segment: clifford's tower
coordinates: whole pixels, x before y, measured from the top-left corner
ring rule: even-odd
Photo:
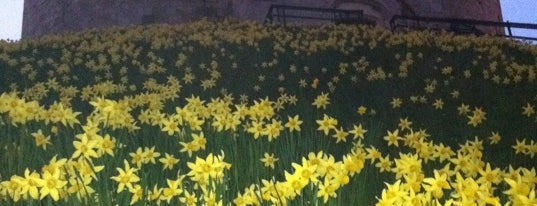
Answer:
[[[188,22],[203,18],[215,19],[232,18],[263,22],[269,8],[272,4],[355,10],[362,10],[365,17],[381,26],[387,26],[390,19],[393,15],[422,16],[453,18],[461,18],[492,21],[502,21],[501,10],[499,0],[25,0],[24,7],[22,38],[38,37],[43,35],[84,30],[93,28],[100,29],[115,26],[125,26],[155,23],[167,23],[174,24]]]

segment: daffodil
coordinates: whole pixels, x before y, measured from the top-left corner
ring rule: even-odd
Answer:
[[[56,171],[60,171],[66,164],[67,163],[67,159],[64,158],[58,159],[56,154],[49,162],[48,164],[42,167],[42,171],[45,172],[45,171],[50,173],[52,174],[56,172]]]
[[[258,139],[262,132],[264,132],[264,124],[261,122],[256,121],[252,121],[250,125],[247,129],[247,132],[253,134],[254,138],[254,139]]]
[[[353,129],[348,132],[351,134],[353,134],[353,139],[357,139],[359,138],[363,139],[364,138],[364,134],[368,131],[364,129],[361,124],[357,125],[353,125]]]
[[[510,188],[502,193],[509,195],[516,201],[519,195],[524,196],[528,196],[530,192],[531,188],[527,183],[521,181],[523,180],[520,177],[516,179],[515,180],[507,178],[504,179],[504,180],[510,187]]]
[[[91,177],[81,179],[79,178],[70,178],[69,181],[69,187],[66,191],[70,194],[76,194],[77,198],[80,200],[86,199],[90,195],[96,192],[95,191],[91,186],[90,188],[90,184],[92,181]]]
[[[318,177],[318,173],[316,173],[316,170],[317,166],[315,165],[302,165],[295,163],[291,163],[292,166],[294,170],[293,173],[293,175],[299,175],[299,177],[313,183],[314,184],[316,184],[318,180],[317,177]]]
[[[164,200],[169,204],[173,198],[180,195],[184,192],[183,187],[183,182],[182,184],[183,178],[184,177],[180,177],[175,180],[167,179],[167,187],[164,188],[160,196],[160,200]]]
[[[482,109],[477,107],[472,111],[472,115],[471,116],[467,116],[469,120],[468,124],[473,126],[474,127],[475,127],[483,122],[483,120],[486,120],[486,116],[485,118],[486,112],[482,111]]]
[[[297,131],[301,131],[300,126],[300,125],[304,122],[300,120],[298,115],[293,116],[295,117],[288,117],[288,121],[284,126],[289,129],[290,132]]]
[[[42,147],[45,151],[47,147],[47,145],[51,144],[50,140],[50,136],[46,136],[43,134],[41,129],[40,128],[37,132],[30,134],[33,136],[37,147]]]
[[[388,154],[386,157],[379,157],[379,159],[377,163],[376,162],[375,167],[377,167],[381,173],[384,172],[389,172],[393,169],[391,167],[393,163],[390,159]]]
[[[75,148],[75,152],[73,154],[71,158],[76,158],[80,156],[81,156],[87,159],[94,158],[98,157],[98,154],[96,150],[97,142],[97,140],[88,140],[88,136],[84,135],[83,135],[81,140],[79,141],[73,141],[73,144]]]
[[[448,160],[453,156],[455,155],[455,152],[448,146],[446,146],[442,143],[438,144],[440,145],[434,145],[434,148],[433,157],[436,158],[441,162]]]
[[[422,181],[428,184],[423,184],[423,188],[435,198],[437,199],[441,199],[444,195],[443,190],[445,189],[449,189],[451,188],[448,182],[447,175],[445,174],[440,174],[435,169],[434,174],[434,178],[430,177],[431,178],[426,178]]]
[[[174,165],[176,165],[179,161],[179,159],[176,159],[173,155],[166,153],[165,152],[165,157],[160,158],[159,161],[160,162],[163,164],[163,170],[168,169],[170,170],[173,169]]]
[[[516,143],[517,144],[512,146],[512,147],[515,151],[515,154],[520,154],[518,153],[526,154],[528,152],[528,148],[525,142],[526,140],[527,139],[522,139],[522,141],[519,141],[517,138]]]
[[[273,140],[271,139],[275,139],[279,137],[281,133],[281,132],[284,128],[281,124],[281,122],[277,120],[274,119],[273,118],[271,123],[266,125],[266,127],[261,134],[267,136],[269,141],[269,142]]]
[[[134,185],[134,187],[130,188],[129,187],[129,192],[132,194],[131,198],[130,205],[132,205],[139,201],[143,197],[144,193],[144,191],[140,185],[138,184]]]
[[[128,190],[133,188],[133,183],[136,183],[140,181],[140,178],[136,175],[137,169],[135,168],[131,168],[129,164],[125,159],[124,161],[124,167],[125,169],[120,168],[116,168],[119,174],[116,176],[111,177],[111,179],[119,183],[117,190],[117,193],[119,193],[125,189],[125,186]]]
[[[361,107],[358,107],[357,111],[359,115],[365,115],[367,111],[367,107],[363,106],[359,106]]]
[[[163,119],[162,124],[163,126],[161,130],[164,132],[165,132],[170,136],[174,135],[175,133],[179,133],[180,131],[179,122],[173,118],[166,118],[168,119]]]
[[[404,196],[406,196],[406,193],[401,185],[401,180],[397,180],[395,183],[391,184],[385,183],[388,187],[382,191],[381,198],[378,205],[383,205],[389,203],[393,204],[397,202],[402,202]]]
[[[21,177],[15,175],[10,178],[10,180],[7,180],[0,182],[0,188],[3,196],[10,197],[14,202],[18,202],[24,194],[21,194],[21,186],[20,181]]]
[[[259,160],[264,164],[265,167],[269,167],[273,169],[274,169],[275,165],[275,162],[279,160],[279,158],[277,158],[272,154],[264,153],[264,157]]]
[[[388,147],[390,145],[393,145],[397,147],[399,146],[398,141],[398,140],[402,140],[402,137],[398,136],[399,130],[397,129],[393,132],[387,131],[388,135],[386,136],[384,136],[384,141],[385,139],[388,143]]]
[[[396,178],[400,178],[407,174],[416,173],[422,173],[422,160],[415,154],[407,154],[399,153],[399,158],[395,158],[394,160],[395,162],[395,166],[394,171],[396,174]]]
[[[501,183],[502,181],[502,177],[503,173],[499,168],[491,169],[491,167],[490,163],[486,163],[486,164],[485,168],[480,168],[479,172],[480,176],[477,180],[476,182],[480,183],[481,184],[492,184],[497,185]]]
[[[321,109],[326,109],[326,106],[330,104],[330,100],[328,96],[329,95],[325,93],[321,93],[321,94],[317,96],[312,104],[313,105],[318,109],[323,108]]]
[[[522,107],[523,110],[522,115],[524,115],[528,117],[531,117],[534,113],[535,115],[535,111],[534,106],[528,103],[527,102],[526,106]]]
[[[27,169],[25,169],[24,174],[24,178],[20,178],[19,185],[20,183],[20,194],[25,195],[25,194],[29,194],[32,199],[37,199],[39,198],[38,185],[39,187],[40,176],[39,174],[35,172],[31,172]]]
[[[393,98],[391,102],[390,103],[392,106],[392,108],[399,108],[402,104],[403,103],[401,99],[399,98]]]
[[[436,99],[434,103],[433,102],[433,106],[436,108],[434,109],[443,109],[443,107],[444,103],[442,99]]]
[[[339,128],[341,129],[335,129],[335,134],[332,135],[332,137],[336,138],[336,143],[342,142],[340,141],[346,142],[346,138],[348,134],[348,133],[343,130],[343,128]]]
[[[369,159],[371,164],[378,160],[382,157],[382,153],[376,148],[374,146],[370,146],[367,148],[365,148],[365,150],[367,153],[368,154],[364,157],[367,159]]]
[[[325,114],[322,120],[316,120],[316,122],[319,126],[317,130],[324,131],[322,132],[326,135],[328,135],[329,131],[336,128],[337,124],[337,120]]]
[[[96,139],[97,143],[95,147],[96,147],[98,155],[100,156],[106,153],[107,154],[111,156],[114,156],[114,150],[116,147],[116,140],[108,134],[107,133],[104,137],[100,137]]]
[[[159,204],[161,200],[160,201],[160,196],[163,190],[162,188],[158,188],[157,185],[154,185],[153,190],[148,190],[147,195],[147,200],[153,202],[157,202],[155,203]]]
[[[144,147],[143,156],[143,162],[146,163],[150,163],[155,164],[156,162],[156,158],[160,157],[160,153],[155,151],[155,147],[154,146],[150,148],[148,147]]]
[[[60,190],[63,190],[65,185],[67,185],[67,181],[63,180],[62,179],[60,170],[55,170],[52,174],[47,171],[44,172],[41,179],[36,179],[38,184],[40,188],[40,199],[42,199],[46,197],[46,196],[50,196],[54,201],[58,201],[60,198]]]
[[[131,158],[131,163],[137,166],[135,167],[139,169],[140,169],[143,163],[144,165],[145,161],[145,156],[141,147],[137,148],[137,149],[135,153],[129,153],[129,155]]]
[[[345,155],[343,158],[343,170],[346,177],[347,175],[351,177],[358,173],[364,168],[365,160],[365,156],[362,151],[361,153],[357,154],[353,154]]]
[[[338,188],[338,186],[337,185],[332,183],[330,180],[326,179],[325,179],[323,183],[319,184],[319,189],[317,193],[317,197],[322,197],[324,203],[327,203],[329,198],[331,197],[333,198],[337,197],[337,195],[336,191]]]
[[[205,137],[203,132],[201,132],[198,134],[193,133],[192,136],[193,140],[190,142],[195,145],[196,148],[200,148],[197,150],[205,150],[206,142],[207,144],[207,139]]]
[[[501,139],[501,137],[499,133],[500,132],[493,132],[490,134],[492,135],[487,138],[490,140],[490,144],[492,145],[493,144],[498,144]]]
[[[458,110],[458,114],[461,115],[465,115],[471,111],[470,108],[470,106],[463,103],[456,109]]]
[[[179,198],[180,202],[183,203],[188,206],[195,206],[197,202],[197,196],[196,198],[195,194],[191,194],[187,191],[185,190],[183,194],[184,196]]]
[[[190,179],[196,182],[201,186],[204,186],[208,184],[210,179],[218,182],[223,180],[224,174],[224,170],[228,170],[231,165],[223,161],[223,156],[218,155],[214,155],[211,153],[204,159],[197,157],[194,163],[188,161],[187,166],[192,170],[187,174],[190,178]]]
[[[182,146],[182,150],[181,148],[180,152],[186,152],[190,158],[192,156],[193,152],[198,151],[199,148],[195,143],[191,142],[180,142],[178,143]]]

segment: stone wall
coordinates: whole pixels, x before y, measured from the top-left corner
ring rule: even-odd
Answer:
[[[151,7],[147,0],[113,0],[115,1],[99,0],[90,1],[84,0],[25,0],[23,19],[23,27],[22,36],[23,38],[39,36],[46,34],[63,32],[68,31],[78,31],[91,28],[104,28],[112,26],[125,26],[137,24],[141,24],[142,16],[146,15],[151,13]]]
[[[415,13],[419,16],[441,17],[450,18],[460,18],[490,21],[503,21],[499,0],[405,0],[411,6]],[[488,33],[503,33],[503,28],[493,27],[480,27],[479,29]]]
[[[407,6],[412,11],[405,11],[404,13],[413,13],[420,16],[427,16],[467,18],[496,21],[501,21],[501,11],[498,0],[365,0],[194,0],[69,0],[25,0],[22,37],[27,38],[36,37],[48,34],[82,30],[92,28],[105,28],[113,26],[122,26],[137,25],[147,23],[180,23],[192,21],[204,17],[217,19],[229,16],[239,19],[263,22],[271,4],[281,4],[328,8],[353,9],[361,9],[369,17],[375,20],[379,26],[388,26],[389,19],[394,15],[403,13],[403,5]]]
[[[24,38],[42,35],[58,29],[63,26],[63,22],[59,19],[59,15],[62,11],[60,5],[58,1],[48,0],[31,0],[29,1],[25,1],[24,6],[22,37]]]

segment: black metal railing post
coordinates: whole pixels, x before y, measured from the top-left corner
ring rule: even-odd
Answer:
[[[265,22],[266,24],[268,20],[268,23],[273,23],[273,17],[272,13],[273,11],[273,7],[272,4],[269,8],[269,10],[266,16],[265,17]]]
[[[509,36],[513,37],[511,36],[513,36],[511,28],[511,25],[509,21],[507,21],[507,27]]]
[[[286,26],[287,22],[287,18],[286,14],[285,9],[281,8],[279,8],[282,14],[283,18],[283,25]]]

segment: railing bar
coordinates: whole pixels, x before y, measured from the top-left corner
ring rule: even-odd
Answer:
[[[533,37],[517,36],[504,36],[506,37],[518,39],[522,39],[527,40],[537,41],[537,37]]]
[[[466,19],[448,18],[425,17],[413,16],[405,16],[395,15],[392,19],[391,21],[396,21],[394,20],[401,19],[414,20],[418,22],[423,21],[437,22],[452,23],[459,23],[478,24],[484,26],[489,26],[506,27],[511,24],[511,27],[519,28],[532,29],[537,29],[537,24],[524,23],[500,22],[487,21],[477,20]]]
[[[321,17],[302,16],[294,15],[285,15],[286,18],[303,19],[310,19],[327,20],[333,20],[333,18]],[[277,17],[281,15],[279,15],[274,15],[274,17]],[[283,16],[284,15],[280,16],[283,17]],[[360,19],[355,19],[358,20]]]
[[[530,29],[537,30],[537,24],[525,23],[515,23],[507,21],[505,22],[500,22],[486,21],[466,19],[444,18],[428,17],[410,16],[406,16],[396,15],[390,20],[390,24],[392,31],[396,31],[400,27],[404,27],[400,24],[396,22],[401,21],[414,21],[417,25],[408,25],[403,28],[412,28],[419,27],[423,21],[425,25],[431,29],[436,26],[440,26],[438,24],[444,23],[455,24],[460,24],[469,26],[469,30],[476,29],[475,31],[480,31],[475,27],[481,26],[498,27],[507,28],[508,35],[500,35],[507,37],[537,41],[537,38],[531,37],[513,36],[512,28],[526,29]],[[427,25],[427,23],[435,23],[438,25]],[[439,28],[442,29],[441,25]],[[448,29],[449,28],[443,28]]]
[[[271,5],[267,14],[266,17],[268,21],[273,22],[276,20],[284,25],[284,27],[287,22],[287,18],[300,19],[306,19],[323,20],[337,22],[352,22],[350,21],[359,22],[368,22],[364,17],[362,10],[347,10],[337,9],[323,8],[309,7],[286,5]],[[298,12],[298,14],[291,14],[294,12]]]
[[[311,11],[319,11],[330,12],[335,11],[345,13],[351,13],[362,14],[363,12],[359,10],[353,10],[337,9],[325,8],[307,7],[300,6],[284,5],[272,5],[273,7],[278,8],[283,8],[289,10]]]

